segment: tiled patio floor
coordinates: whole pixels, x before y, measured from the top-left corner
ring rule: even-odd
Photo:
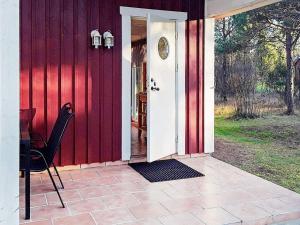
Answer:
[[[213,158],[207,155],[207,157],[181,159],[180,161],[205,174],[205,177],[158,183],[150,183],[128,166],[113,166],[61,172],[65,185],[65,190],[61,193],[66,205],[66,209],[61,208],[56,194],[46,174],[32,175],[32,214],[31,221],[25,221],[32,225],[103,225],[116,224],[139,225],[187,225],[256,224],[270,224],[288,220],[294,220],[300,218],[300,195],[245,172]],[[20,222],[24,223],[24,182],[21,178],[20,185],[21,194],[20,201]]]

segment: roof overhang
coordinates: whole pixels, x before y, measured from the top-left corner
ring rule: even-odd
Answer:
[[[205,1],[206,5],[206,18],[222,18],[228,16],[230,16],[244,12],[258,8],[275,3],[280,1],[282,0],[207,0]]]

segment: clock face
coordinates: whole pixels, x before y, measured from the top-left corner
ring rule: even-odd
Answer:
[[[158,48],[159,56],[164,60],[168,57],[169,53],[169,45],[168,41],[165,37],[161,37],[159,40],[158,44]]]

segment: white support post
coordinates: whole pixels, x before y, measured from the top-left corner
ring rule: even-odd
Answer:
[[[185,155],[185,128],[186,124],[185,122],[186,114],[185,97],[186,99],[185,92],[185,55],[186,49],[184,45],[178,43],[185,43],[185,21],[177,21],[177,30],[178,34],[177,47],[177,64],[178,62],[177,80],[177,133],[178,137],[177,142],[177,151],[178,155]]]
[[[204,153],[210,153],[214,152],[214,64],[215,58],[214,47],[215,43],[214,39],[214,35],[215,19],[211,18],[205,20],[205,26],[204,57]]]
[[[19,0],[12,0],[8,1],[0,1],[0,225],[15,225],[19,224],[19,151],[19,76],[20,72],[19,53]]]
[[[131,17],[122,15],[122,20],[122,160],[125,161],[130,160],[131,154],[131,110],[130,106],[131,94],[131,41]]]

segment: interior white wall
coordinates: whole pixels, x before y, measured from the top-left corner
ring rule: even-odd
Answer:
[[[1,0],[0,3],[0,225],[15,225],[19,224],[19,180],[18,176],[19,162],[19,79],[19,0],[11,0],[7,1]]]
[[[207,9],[206,14],[206,16],[210,18],[214,17],[215,18],[219,18],[236,14],[248,11],[253,9],[262,7],[271,4],[281,1],[282,0],[206,0]]]

